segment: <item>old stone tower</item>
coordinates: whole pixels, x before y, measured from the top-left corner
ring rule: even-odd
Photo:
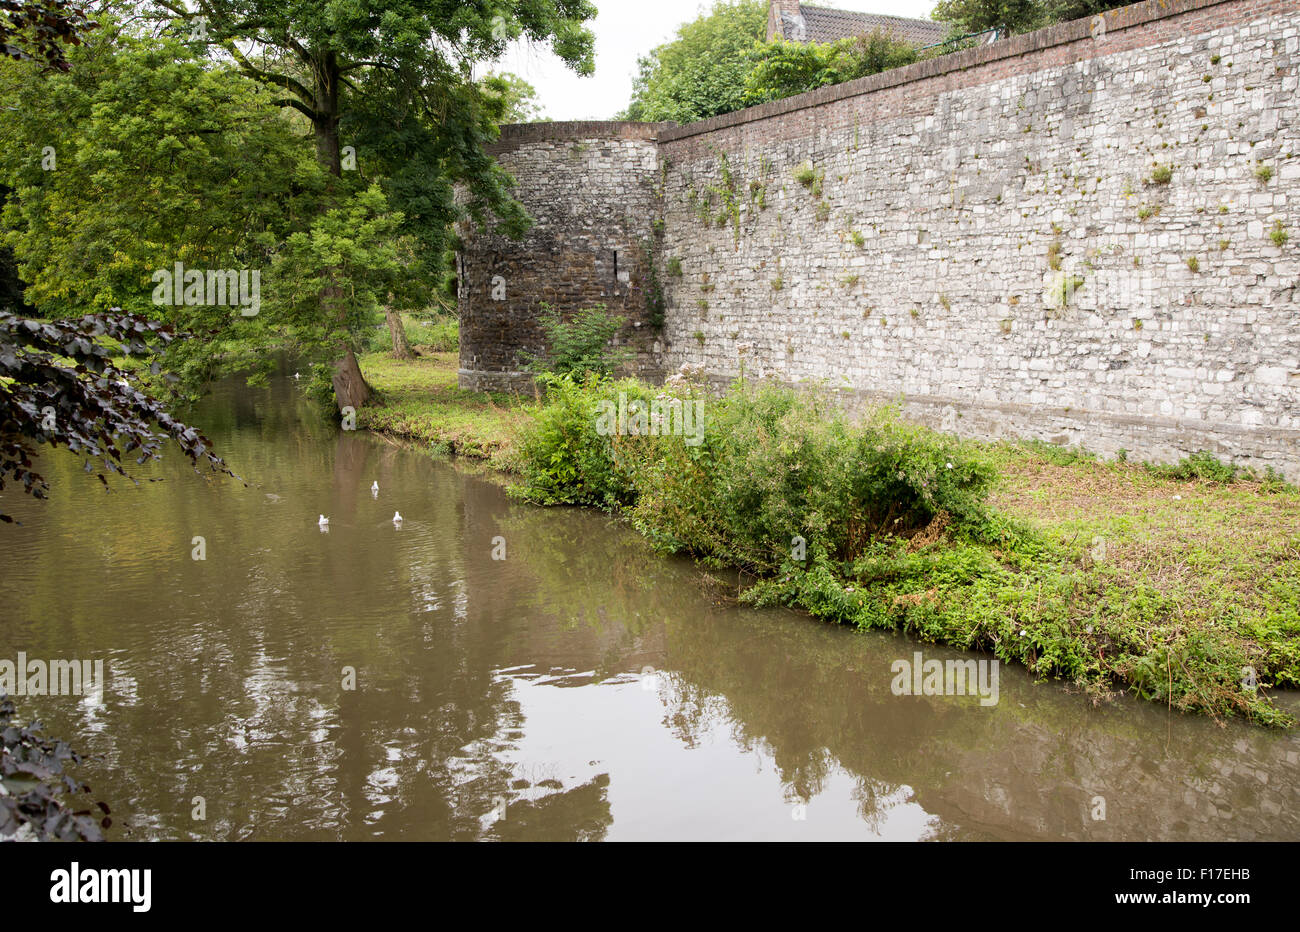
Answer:
[[[518,192],[535,223],[521,242],[467,225],[459,231],[464,246],[459,254],[461,342],[460,386],[472,390],[508,390],[531,381],[520,361],[544,350],[544,335],[537,322],[545,304],[566,313],[600,305],[626,318],[622,341],[637,351],[636,371],[652,379],[662,371],[662,344],[654,328],[650,259],[661,216],[658,194],[659,170],[656,136],[667,124],[616,122],[507,125],[491,152],[518,182]]]

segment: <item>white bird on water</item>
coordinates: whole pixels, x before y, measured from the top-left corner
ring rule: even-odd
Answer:
[[[377,481],[373,481],[371,488],[372,493],[378,493],[379,489],[379,485]]]
[[[392,520],[393,520],[394,525],[399,526],[403,523],[403,519],[399,512],[395,512]]]
[[[321,527],[327,527],[330,523],[328,518],[322,514],[319,517],[318,525]]]

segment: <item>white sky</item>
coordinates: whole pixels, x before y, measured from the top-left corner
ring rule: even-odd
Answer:
[[[556,120],[610,119],[628,105],[637,58],[670,39],[679,27],[713,6],[711,0],[594,0],[600,13],[588,26],[596,34],[596,74],[582,79],[563,66],[547,49],[518,43],[494,66],[494,70],[514,72],[535,86],[544,114]],[[815,5],[888,15],[928,19],[936,0],[819,0]]]

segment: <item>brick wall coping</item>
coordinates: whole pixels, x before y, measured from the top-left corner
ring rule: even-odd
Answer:
[[[502,125],[500,139],[484,148],[489,154],[496,155],[513,150],[521,146],[541,142],[574,141],[584,139],[598,138],[654,141],[663,130],[676,124],[659,122],[613,121],[571,121],[567,122],[545,122]]]
[[[861,78],[684,125],[659,124],[666,127],[658,136],[660,144],[769,118],[948,74],[966,71],[996,62],[1091,38],[1095,16],[1057,24],[1036,31],[1007,38],[988,45],[974,47]],[[1233,1],[1229,0],[1146,0],[1102,13],[1106,36],[1145,24]]]

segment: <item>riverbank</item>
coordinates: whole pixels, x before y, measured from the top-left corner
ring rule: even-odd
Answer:
[[[998,476],[989,501],[994,513],[1019,529],[1016,538],[990,544],[936,527],[919,545],[903,539],[868,563],[770,585],[759,597],[798,605],[818,615],[865,626],[898,628],[922,639],[984,650],[1086,689],[1098,698],[1118,686],[1176,708],[1203,710],[1219,716],[1240,713],[1267,725],[1290,723],[1255,686],[1300,686],[1300,491],[1272,482],[1230,476],[1207,462],[1184,464],[1182,471],[1109,461],[1042,445],[998,443],[973,445]],[[456,386],[456,355],[440,354],[402,364],[378,355],[363,360],[364,371],[383,396],[381,404],[361,411],[358,424],[449,452],[485,460],[498,470],[515,471],[523,465],[518,438],[542,407],[535,399],[461,392]]]
[[[398,361],[382,351],[361,356],[360,363],[368,381],[380,395],[380,402],[361,409],[358,413],[358,427],[408,440],[437,452],[481,460],[496,469],[510,473],[518,469],[517,440],[521,430],[540,406],[535,399],[502,394],[464,391],[457,387],[458,356],[456,352],[429,353],[410,361]]]

